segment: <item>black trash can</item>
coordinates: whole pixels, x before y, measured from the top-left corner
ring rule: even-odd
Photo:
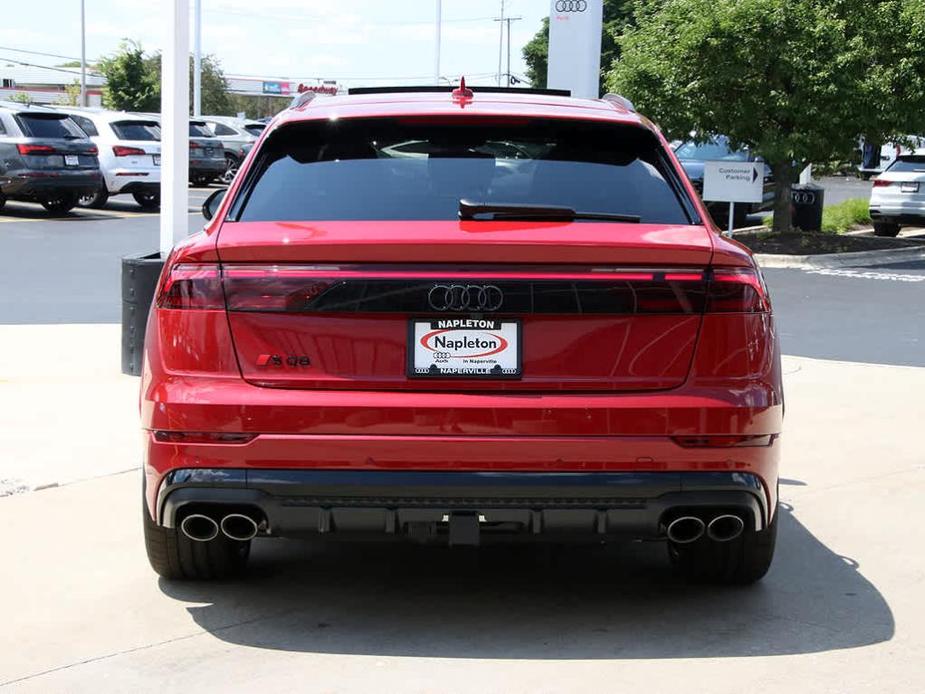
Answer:
[[[820,185],[813,183],[793,185],[791,189],[791,203],[792,226],[803,231],[821,231],[824,199],[824,188]]]
[[[147,319],[160,273],[164,263],[159,253],[151,253],[123,257],[121,278],[122,290],[122,352],[121,356],[122,374],[140,376]]]

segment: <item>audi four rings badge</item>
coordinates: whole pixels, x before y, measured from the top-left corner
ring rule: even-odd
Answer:
[[[436,311],[497,311],[503,303],[503,294],[499,287],[492,285],[483,285],[440,284],[432,286],[428,294],[428,301],[430,308]]]
[[[558,0],[555,4],[555,11],[564,13],[571,12],[584,12],[587,8],[588,4],[586,0]]]

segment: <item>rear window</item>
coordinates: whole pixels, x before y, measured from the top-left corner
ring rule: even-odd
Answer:
[[[925,156],[909,156],[905,155],[898,158],[886,169],[890,172],[911,173],[925,173]]]
[[[204,137],[211,138],[215,136],[205,123],[190,123],[189,128],[189,136],[196,137]]]
[[[249,124],[244,126],[245,130],[253,135],[258,136],[262,133],[266,126],[265,124]]]
[[[644,223],[690,224],[683,196],[656,136],[641,127],[562,120],[506,119],[497,123],[480,119],[448,119],[442,123],[431,118],[356,119],[295,124],[281,129],[265,144],[253,178],[235,209],[240,221],[317,220],[457,220],[460,199],[499,204],[560,205],[577,211],[635,215]]]
[[[681,160],[706,161],[748,161],[748,153],[742,150],[731,150],[725,140],[715,140],[704,143],[686,142],[681,144],[675,151],[676,156]]]
[[[87,117],[71,114],[70,117],[88,136],[98,136],[98,131],[93,122]]]
[[[161,138],[161,132],[159,124],[155,121],[132,121],[120,121],[111,123],[111,126],[117,137],[121,140],[150,141],[159,141]]]
[[[87,136],[74,121],[65,115],[59,114],[31,113],[19,113],[16,118],[24,134],[29,137],[42,138],[69,139],[85,139]]]

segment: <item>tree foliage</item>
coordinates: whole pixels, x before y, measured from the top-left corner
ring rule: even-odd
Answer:
[[[139,43],[131,41],[124,41],[116,53],[100,61],[97,68],[107,80],[103,95],[103,105],[109,109],[146,112],[160,112],[161,80],[161,54],[157,53],[146,56]],[[232,115],[234,111],[220,63],[214,56],[208,55],[202,57],[201,84],[202,88],[201,109],[204,115]],[[192,111],[193,60],[191,56],[190,61],[190,107]]]
[[[159,81],[153,76],[148,68],[142,47],[137,42],[124,40],[116,53],[100,60],[96,68],[106,79],[106,84],[103,90],[103,106],[115,110],[136,111],[158,111],[160,101],[159,94],[160,88]]]
[[[623,59],[613,64],[607,76],[607,87],[629,97],[641,111],[659,123],[669,137],[727,135],[735,146],[749,146],[768,161],[777,177],[774,230],[789,230],[789,188],[798,169],[809,162],[849,156],[862,134],[877,141],[925,130],[925,3],[887,0],[639,0],[634,23],[618,40]]]
[[[614,60],[618,59],[620,50],[616,39],[633,21],[633,0],[603,0],[603,25],[601,51],[601,76],[600,87],[603,93],[606,74]],[[524,47],[522,53],[527,66],[527,77],[534,88],[547,88],[547,79],[549,32],[549,17],[544,17],[540,29]]]

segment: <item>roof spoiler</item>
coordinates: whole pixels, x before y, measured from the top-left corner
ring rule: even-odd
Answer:
[[[608,93],[603,96],[601,100],[611,103],[628,111],[633,112],[637,112],[632,102],[624,96],[614,93]]]

